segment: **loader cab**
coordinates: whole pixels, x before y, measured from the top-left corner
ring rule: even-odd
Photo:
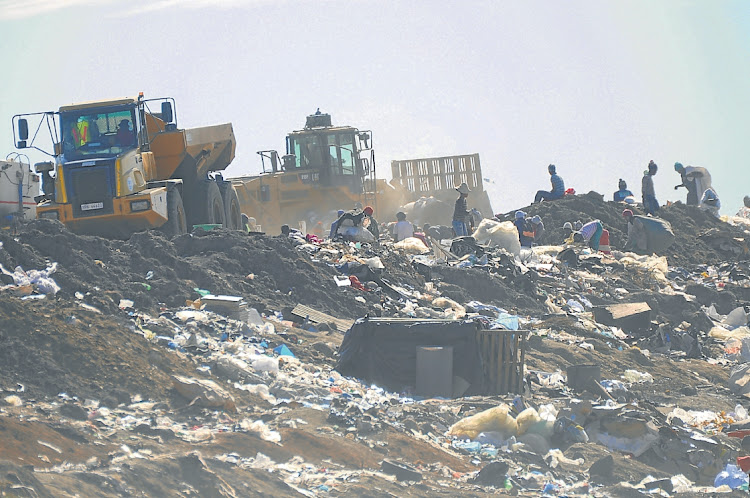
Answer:
[[[371,132],[362,132],[350,126],[335,127],[331,125],[330,115],[318,113],[308,116],[305,129],[290,133],[287,137],[286,149],[287,153],[283,165],[284,171],[299,171],[301,179],[324,186],[347,186],[354,193],[361,193],[366,175],[370,174],[374,159],[370,141]]]

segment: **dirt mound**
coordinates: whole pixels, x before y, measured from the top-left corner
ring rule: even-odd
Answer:
[[[99,399],[109,406],[116,406],[122,402],[129,402],[132,395],[139,394],[148,399],[162,399],[168,396],[171,385],[169,373],[192,373],[196,367],[193,363],[153,344],[148,343],[128,329],[128,321],[123,317],[100,314],[83,308],[62,298],[37,301],[23,301],[17,298],[6,297],[0,301],[0,344],[0,388],[13,392],[21,389],[33,396],[56,396],[62,392],[84,399]]]
[[[686,266],[693,267],[717,260],[726,261],[749,260],[747,233],[741,228],[730,225],[695,207],[678,202],[661,208],[657,215],[671,223],[675,236],[675,242],[663,255],[667,256],[670,266]],[[572,223],[579,220],[585,223],[594,219],[600,219],[610,234],[610,245],[614,248],[622,248],[627,240],[627,225],[622,215],[625,204],[603,200],[603,195],[594,192],[581,195],[567,196],[559,200],[544,202],[521,208],[530,216],[538,215],[542,218],[546,230],[542,243],[547,244],[561,244],[563,240],[563,224],[567,221]],[[643,214],[638,207],[627,206],[637,214]],[[514,211],[505,215],[512,220]]]
[[[376,295],[363,294],[369,304],[364,304],[353,299],[360,294],[339,289],[332,278],[339,273],[334,267],[314,263],[308,255],[296,251],[289,239],[269,236],[248,236],[239,232],[222,230],[186,235],[170,240],[155,231],[136,233],[126,242],[73,234],[58,222],[37,219],[15,237],[0,233],[0,240],[5,250],[0,252],[0,264],[10,271],[18,265],[26,269],[42,269],[52,262],[59,262],[59,267],[53,277],[61,288],[61,295],[71,297],[75,292],[88,293],[92,303],[105,312],[115,312],[122,298],[132,300],[139,309],[158,311],[160,303],[168,307],[183,306],[186,300],[199,298],[196,287],[215,294],[243,296],[248,303],[262,311],[288,309],[300,303],[342,318],[354,318],[365,315],[377,301]]]

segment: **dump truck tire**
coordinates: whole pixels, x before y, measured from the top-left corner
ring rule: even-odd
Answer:
[[[167,197],[167,203],[168,221],[159,228],[168,238],[187,233],[187,220],[181,194],[177,189],[168,190]]]
[[[192,208],[192,218],[191,225],[204,224],[219,224],[224,225],[225,221],[224,212],[224,204],[219,187],[215,181],[211,180],[205,180],[198,183],[195,189],[195,195],[191,204]]]
[[[242,228],[241,209],[238,195],[235,188],[231,183],[227,182],[221,187],[221,192],[223,200],[224,210],[225,227],[234,230],[239,230]]]

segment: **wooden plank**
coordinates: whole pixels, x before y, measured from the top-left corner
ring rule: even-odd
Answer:
[[[617,320],[634,315],[646,312],[650,312],[651,309],[647,302],[639,302],[637,303],[624,303],[607,306],[606,308],[610,313],[613,320]]]
[[[512,355],[513,353],[512,370],[512,375],[511,388],[514,393],[518,393],[517,384],[518,386],[519,371],[518,361],[519,353],[518,349],[519,347],[519,336],[518,332],[513,334],[514,345]]]
[[[523,377],[525,361],[525,356],[527,341],[528,332],[524,331],[522,333],[523,335],[520,354],[520,358],[519,373],[520,371],[519,380],[519,385],[518,392],[522,394],[523,392]]]
[[[337,318],[301,304],[297,304],[292,311],[292,314],[300,318],[308,320],[313,323],[334,323],[338,331],[345,332],[353,325],[354,320],[342,319]]]

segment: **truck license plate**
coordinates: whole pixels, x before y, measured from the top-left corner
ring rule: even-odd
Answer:
[[[81,204],[81,210],[84,211],[94,210],[101,209],[104,207],[102,202],[97,202],[93,203]]]

